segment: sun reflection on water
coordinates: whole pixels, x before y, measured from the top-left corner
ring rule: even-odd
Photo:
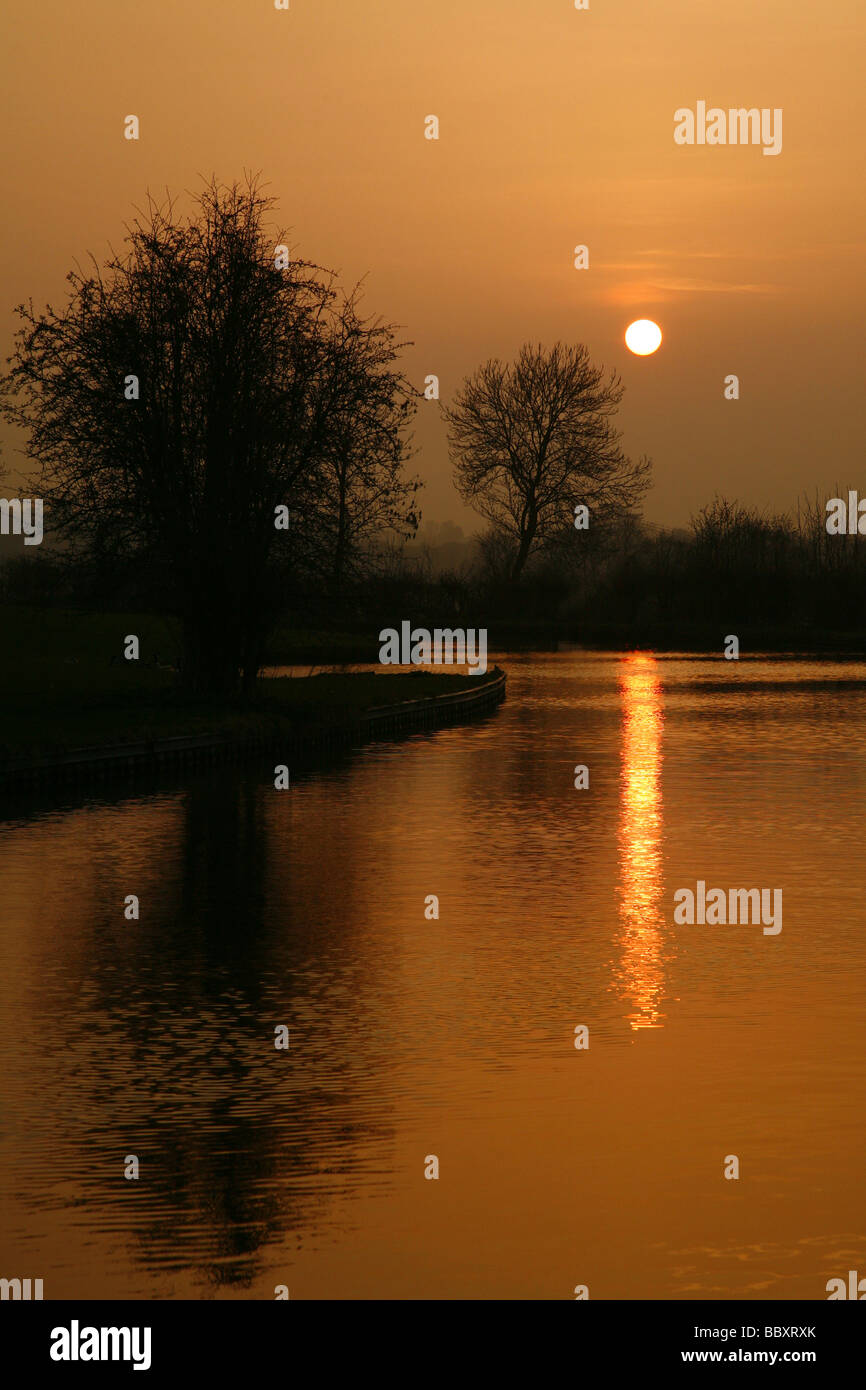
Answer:
[[[623,707],[623,741],[619,835],[621,914],[619,985],[624,999],[632,1006],[628,1016],[632,1029],[662,1027],[664,1016],[660,1008],[664,990],[663,927],[661,912],[661,856],[662,810],[660,777],[663,717],[661,684],[654,656],[643,653],[631,653],[622,664],[619,683]]]

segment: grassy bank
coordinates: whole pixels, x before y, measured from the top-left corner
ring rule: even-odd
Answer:
[[[178,693],[169,664],[177,647],[177,635],[168,621],[154,615],[96,614],[47,609],[7,608],[0,612],[0,649],[4,655],[0,669],[0,757],[44,756],[81,748],[198,734],[219,734],[239,738],[301,727],[312,729],[354,724],[360,715],[372,707],[478,688],[478,679],[451,673],[324,673],[259,681],[255,699],[248,705],[193,700]],[[139,661],[126,661],[122,656],[125,636],[138,635],[141,654]]]

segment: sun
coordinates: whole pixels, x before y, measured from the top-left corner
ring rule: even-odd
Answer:
[[[625,341],[627,346],[632,353],[643,356],[653,354],[658,348],[662,340],[662,334],[660,328],[653,320],[641,319],[631,323],[627,328],[625,334]]]

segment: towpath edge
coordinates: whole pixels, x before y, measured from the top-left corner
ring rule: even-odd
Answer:
[[[367,741],[444,726],[492,710],[506,697],[506,673],[495,666],[488,678],[478,677],[478,688],[369,708],[351,720],[330,724],[292,726],[287,717],[284,728],[249,735],[207,734],[183,735],[101,747],[82,747],[42,757],[13,757],[0,760],[0,787],[34,784],[60,777],[65,780],[112,774],[125,770],[200,765],[239,758],[251,752],[274,748],[289,753],[312,754],[319,750],[354,746]]]

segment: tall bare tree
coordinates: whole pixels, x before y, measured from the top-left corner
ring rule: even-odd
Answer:
[[[332,274],[298,258],[285,265],[275,253],[286,237],[265,227],[274,201],[262,195],[254,179],[228,188],[211,181],[187,217],[152,201],[127,230],[125,249],[101,268],[69,274],[70,298],[64,309],[37,314],[30,303],[17,309],[23,322],[2,388],[4,414],[29,432],[29,455],[41,469],[29,486],[47,501],[53,529],[81,553],[93,555],[126,554],[162,567],[184,628],[183,673],[188,687],[220,695],[253,682],[275,596],[269,591],[269,559],[286,535],[275,527],[278,507],[292,507],[315,483],[334,438],[333,419],[341,417],[349,378],[334,365],[347,303],[338,297]]]
[[[518,579],[532,553],[556,543],[573,523],[575,504],[588,505],[591,514],[603,512],[608,517],[634,508],[650,484],[651,462],[643,457],[635,464],[620,450],[620,435],[611,422],[624,392],[618,376],[592,364],[585,346],[556,344],[551,350],[526,343],[512,365],[491,359],[465,380],[453,404],[445,410],[456,486],[461,496],[509,539],[513,548],[512,578]]]

